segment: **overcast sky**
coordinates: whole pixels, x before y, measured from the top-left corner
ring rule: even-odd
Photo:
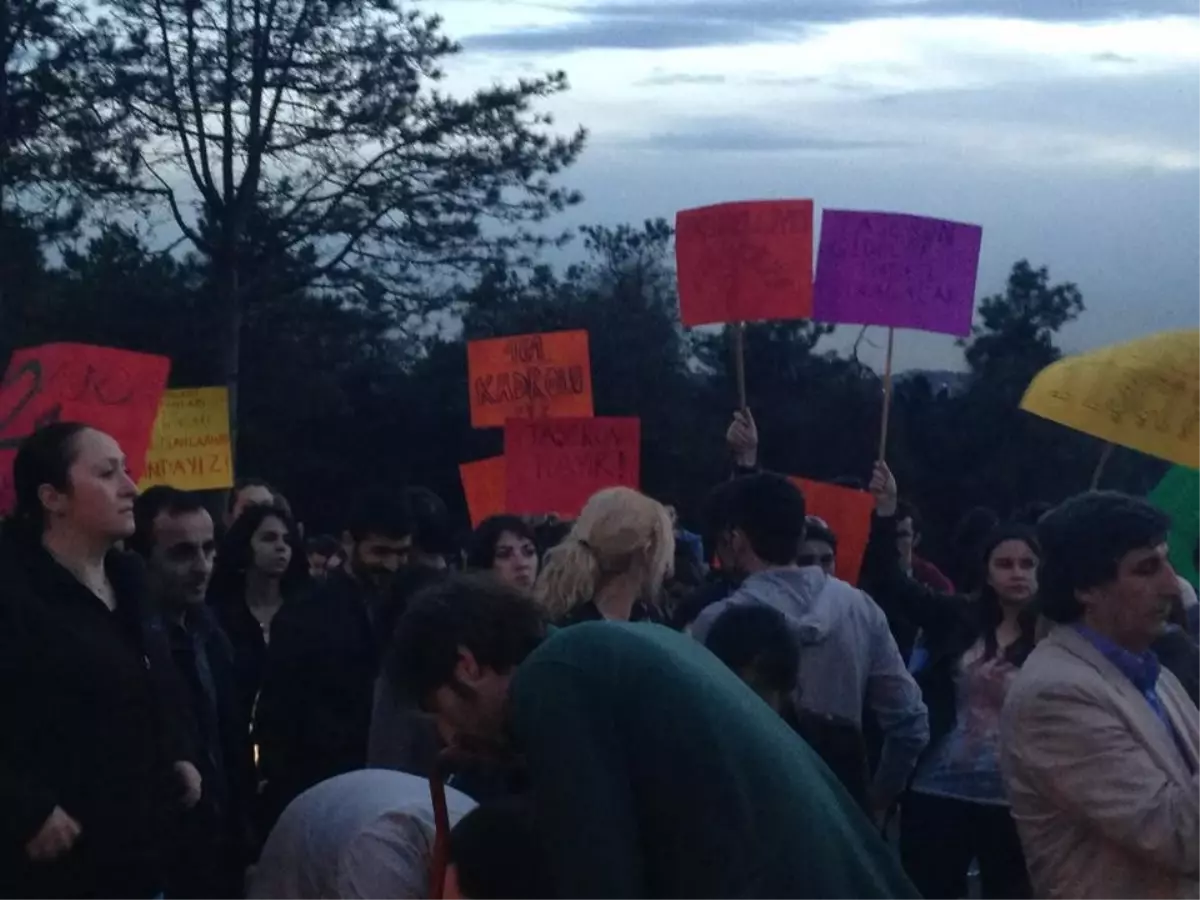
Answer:
[[[1200,20],[1193,0],[593,0],[427,0],[422,6],[445,17],[445,30],[467,48],[451,69],[451,84],[464,89],[545,69],[565,69],[573,88],[550,105],[564,129],[583,123],[591,132],[590,145],[567,179],[587,196],[568,222],[633,223],[702,204],[752,198],[812,197],[818,206],[910,212],[979,223],[984,233],[977,296],[1000,291],[1013,262],[1023,257],[1080,286],[1089,310],[1063,341],[1073,351],[1163,329],[1198,326],[1200,305]],[[904,331],[897,339],[897,367],[961,367],[961,352],[950,338]],[[846,344],[856,329],[844,327],[838,343]]]

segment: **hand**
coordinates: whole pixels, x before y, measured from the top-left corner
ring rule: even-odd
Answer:
[[[889,518],[895,516],[898,506],[898,488],[896,480],[885,462],[877,461],[870,485],[870,492],[875,497],[877,515],[884,518]]]
[[[72,848],[81,834],[81,825],[60,807],[56,806],[36,834],[25,846],[26,855],[34,862],[47,862],[57,859]]]
[[[735,411],[733,420],[726,434],[726,440],[733,453],[737,465],[744,468],[753,468],[757,465],[758,459],[759,436],[754,418],[749,409]]]
[[[182,787],[181,803],[185,809],[189,810],[195,807],[202,797],[202,779],[200,774],[192,763],[185,761],[176,761],[174,765],[174,770]]]

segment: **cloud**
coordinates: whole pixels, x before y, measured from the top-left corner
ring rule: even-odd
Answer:
[[[718,85],[726,83],[728,77],[722,74],[690,73],[681,72],[677,73],[662,72],[660,71],[634,82],[635,86],[709,85]]]
[[[892,149],[904,146],[903,142],[891,140],[853,139],[790,131],[753,120],[735,117],[710,117],[682,124],[678,128],[654,132],[635,142],[633,146],[656,151],[677,152],[698,152],[747,154],[758,153],[836,153]]]
[[[1113,52],[1102,52],[1091,55],[1092,62],[1107,63],[1125,65],[1131,65],[1136,64],[1137,60],[1132,57]]]
[[[795,39],[812,26],[844,23],[863,19],[929,17],[998,17],[1050,22],[1087,22],[1167,16],[1195,16],[1195,0],[597,0],[568,7],[577,20],[552,26],[515,28],[478,35],[464,41],[468,46],[485,51],[524,53],[565,53],[595,49],[659,49],[741,44],[757,41],[783,41]]]

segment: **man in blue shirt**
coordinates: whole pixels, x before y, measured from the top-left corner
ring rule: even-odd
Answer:
[[[1200,801],[1196,762],[1200,751],[1200,713],[1175,676],[1161,667],[1151,648],[1163,630],[1178,592],[1178,582],[1167,557],[1168,518],[1143,500],[1112,492],[1092,492],[1070,500],[1044,518],[1038,528],[1043,550],[1040,599],[1044,615],[1058,626],[1033,650],[1009,691],[1002,717],[1002,766],[1036,896],[1108,897],[1119,896],[1196,896],[1200,891]]]

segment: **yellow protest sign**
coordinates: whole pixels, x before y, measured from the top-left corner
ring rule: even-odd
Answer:
[[[222,387],[168,390],[164,393],[155,423],[144,472],[139,484],[140,490],[157,485],[168,485],[187,491],[229,488],[234,484],[230,442],[228,391]]]
[[[1060,360],[1039,373],[1026,391],[1020,407],[1030,412],[1117,445],[1131,448],[1193,469],[1200,468],[1200,329],[1162,333]]]

